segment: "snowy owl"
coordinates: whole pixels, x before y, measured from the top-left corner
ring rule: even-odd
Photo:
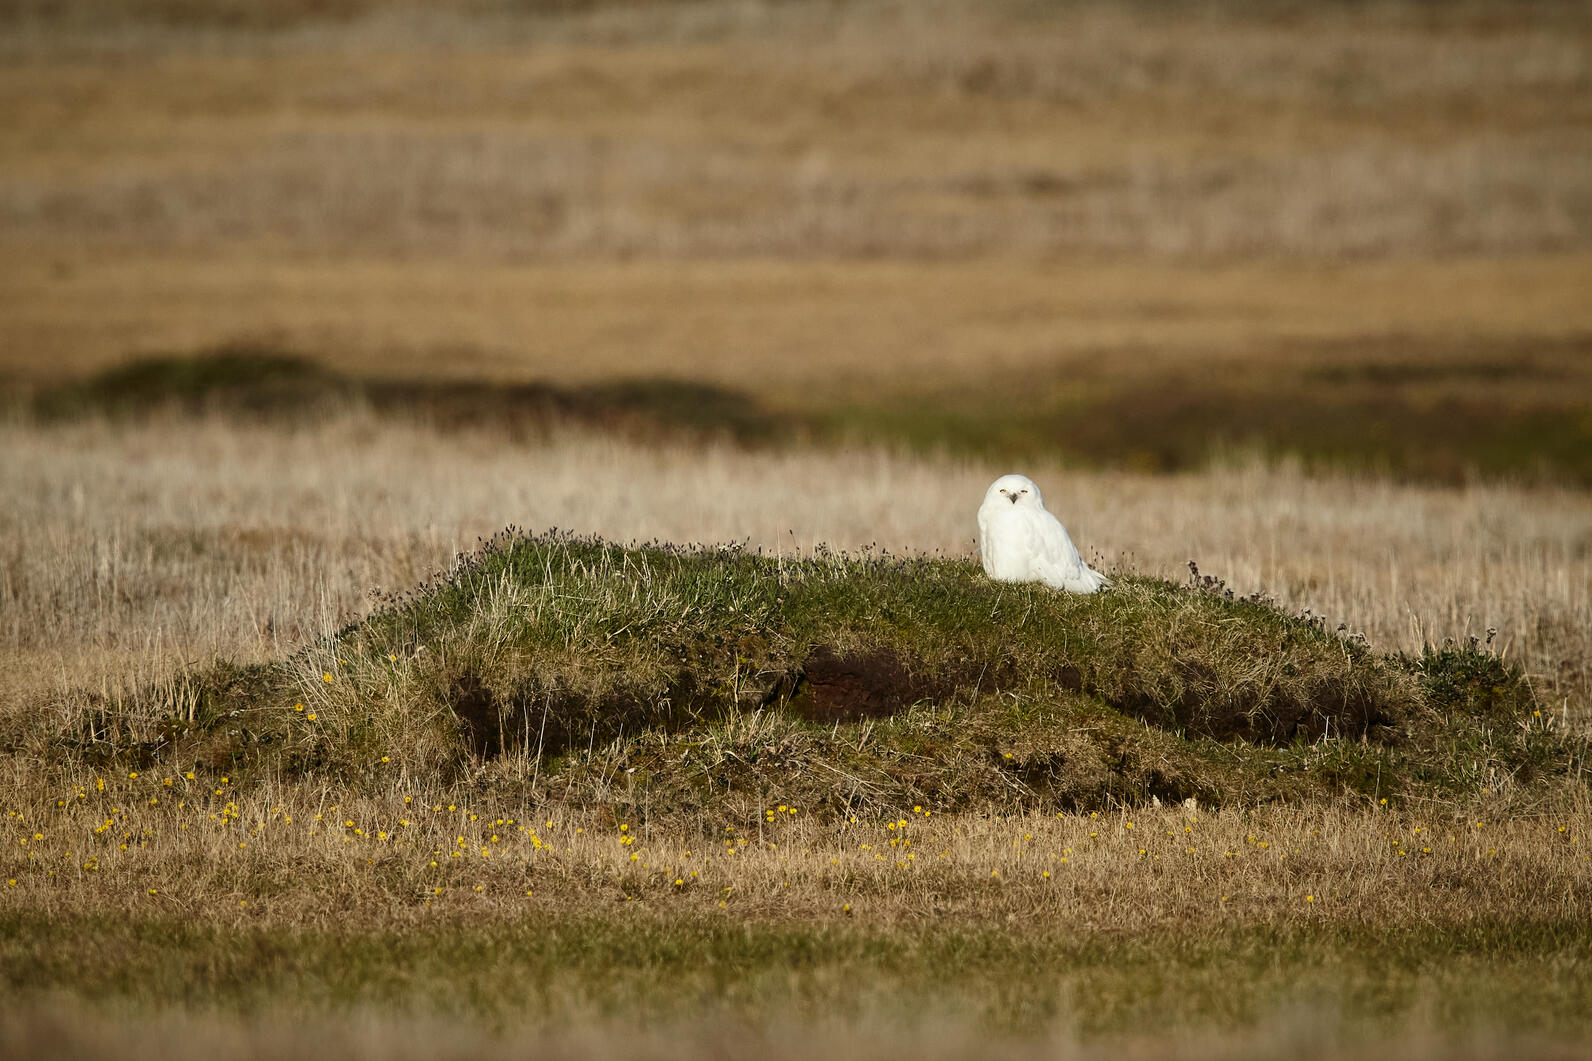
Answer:
[[[982,562],[986,574],[992,579],[1011,582],[1036,581],[1075,593],[1090,594],[1110,584],[1110,580],[1085,564],[1061,522],[1044,508],[1038,485],[1023,475],[1007,474],[990,485],[978,513]]]

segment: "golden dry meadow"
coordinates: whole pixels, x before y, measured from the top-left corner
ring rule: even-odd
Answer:
[[[1124,3],[660,0],[0,0],[0,1049],[0,1056],[781,1057],[1583,1057],[1592,1038],[1592,367],[1592,17],[1577,3]],[[1029,473],[1113,591],[1091,599],[989,583],[976,565],[973,514],[989,480],[1012,469]]]
[[[704,823],[664,830],[587,809],[463,802],[459,791],[394,779],[381,795],[347,798],[326,787],[266,783],[240,790],[231,778],[137,771],[138,777],[91,775],[8,810],[7,963],[15,986],[31,981],[113,1004],[267,1015],[284,1005],[331,1016],[348,1004],[397,1007],[406,1022],[467,1014],[477,1030],[569,1036],[571,1019],[633,1029],[714,1014],[732,1028],[761,1021],[846,1020],[863,1043],[887,1029],[941,1018],[958,1035],[971,1020],[1012,1041],[1179,1030],[1274,1029],[1278,1020],[1326,1020],[1352,1043],[1357,1035],[1540,1036],[1545,1044],[1584,1030],[1587,953],[1582,918],[1592,884],[1584,800],[1520,821],[1387,808],[1131,809],[1070,815],[942,816],[918,805],[892,820],[820,821],[797,807],[772,805],[753,828]]]
[[[965,1055],[987,1033],[1028,1051],[1152,1050],[1155,1034],[1188,1034],[1199,1049],[1270,1054],[1306,1036],[1344,1057],[1391,1040],[1416,1053],[1487,1052],[1496,1035],[1551,1056],[1585,1036],[1589,808],[1580,781],[1513,784],[1505,771],[1447,796],[1191,806],[1105,803],[1075,811],[945,808],[924,801],[836,817],[833,806],[792,801],[813,779],[779,774],[735,809],[637,806],[617,779],[538,787],[528,754],[479,772],[415,771],[418,728],[361,751],[352,777],[173,757],[129,765],[27,750],[103,710],[217,657],[270,662],[311,646],[381,605],[370,590],[405,590],[513,518],[634,538],[737,540],[794,558],[822,541],[966,556],[983,468],[901,454],[646,445],[575,431],[542,442],[401,426],[354,412],[308,429],[177,419],[6,426],[6,495],[5,728],[16,749],[5,778],[6,851],[0,873],[9,983],[8,1049],[102,1052],[108,1026],[72,1016],[80,998],[148,1043],[176,1027],[202,1045],[248,1039],[287,1054],[298,1041],[282,1020],[321,1022],[347,1055],[402,1053],[405,1034],[457,1042],[460,1056],[493,1056],[530,1040],[578,1056],[661,1041],[759,1043],[778,1053],[821,1033],[863,1051]],[[1377,649],[1476,636],[1529,666],[1539,712],[1504,725],[1548,735],[1584,727],[1590,506],[1579,492],[1533,486],[1415,487],[1249,465],[1172,478],[1036,469],[1080,540],[1117,571],[1185,579],[1185,550],[1244,593],[1261,589],[1364,631]],[[332,661],[327,695],[273,700],[269,709],[308,731],[351,724]],[[735,748],[788,742],[802,727],[768,718]],[[877,721],[836,726],[862,744]],[[945,1033],[925,1032],[924,997]]]
[[[1592,479],[1592,430],[1585,424],[1592,154],[1586,107],[1592,29],[1576,4],[1205,6],[920,3],[392,3],[224,5],[145,3],[10,6],[3,83],[9,117],[0,146],[0,369],[26,388],[150,353],[196,353],[245,339],[299,352],[357,376],[575,384],[657,376],[723,386],[767,411],[910,443],[1167,470],[1201,466],[1220,446],[1248,446],[1458,482],[1468,470]]]
[[[534,920],[634,906],[637,919],[720,918],[727,924],[967,927],[1018,923],[1086,935],[1163,928],[1193,933],[1239,928],[1414,927],[1508,914],[1524,922],[1568,920],[1584,909],[1592,883],[1585,800],[1567,800],[1515,821],[1460,814],[1452,807],[1280,807],[1201,809],[1195,803],[1041,815],[944,815],[917,803],[894,818],[831,815],[788,804],[769,804],[748,825],[705,820],[657,824],[600,808],[505,802],[426,779],[385,778],[375,795],[340,795],[334,787],[282,781],[241,786],[230,776],[156,770],[88,773],[8,810],[8,905],[44,919],[76,916],[185,917],[266,928],[330,930],[350,916],[378,924]],[[1537,894],[1539,903],[1517,905],[1522,889]]]

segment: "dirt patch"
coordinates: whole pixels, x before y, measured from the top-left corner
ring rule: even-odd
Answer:
[[[506,745],[507,728],[510,721],[498,700],[477,675],[467,673],[456,678],[449,689],[449,704],[458,719],[462,736],[472,753],[485,758],[494,758],[502,753]]]
[[[809,656],[802,669],[803,679],[791,704],[791,710],[806,720],[825,723],[847,722],[886,717],[939,692],[931,683],[915,678],[902,656],[891,648],[878,647],[842,653],[827,645],[819,645]]]

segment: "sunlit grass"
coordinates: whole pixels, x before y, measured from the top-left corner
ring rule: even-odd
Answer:
[[[1018,1038],[1139,1034],[1150,1019],[1159,1034],[1260,1028],[1287,1006],[1327,1007],[1355,1036],[1418,1030],[1437,1012],[1448,1036],[1510,1028],[1587,1035],[1587,945],[1578,914],[1592,898],[1588,804],[1568,802],[1531,819],[1370,808],[1281,807],[1211,812],[1195,807],[1148,807],[1107,813],[1002,817],[942,814],[919,804],[894,816],[823,823],[790,804],[769,806],[753,828],[703,821],[658,828],[597,807],[503,804],[482,793],[395,781],[386,794],[356,797],[322,786],[236,785],[228,775],[190,778],[158,771],[102,776],[26,793],[8,785],[0,874],[0,944],[13,1001],[61,991],[157,1009],[183,1001],[184,968],[197,961],[217,969],[207,1005],[221,1013],[300,1007],[304,1013],[335,1013],[351,999],[425,1015],[467,1015],[495,1034],[628,1012],[649,1022],[715,1017],[758,1025],[770,1019],[855,1021],[857,1032],[910,1019],[913,998],[932,989],[952,1027],[975,1026]]]
[[[1576,5],[1117,5],[305,0],[1,4],[0,392],[0,1057],[760,1057],[1584,1057],[1592,1034],[1592,884],[1583,736],[1592,694],[1592,500],[1551,484],[1587,474],[1587,13]],[[991,477],[1031,473],[1091,558],[1121,575],[1116,599],[1086,605],[985,586],[971,557],[974,507]],[[738,581],[613,550],[535,579],[529,563],[427,612],[390,605],[509,523],[628,541],[739,542],[775,562]],[[887,703],[888,716],[830,722],[784,686],[826,650],[884,639],[944,684]],[[1403,731],[1191,734],[1234,690],[1314,691],[1313,706],[1380,676]],[[139,356],[214,350],[244,336],[330,365],[260,387],[261,364],[147,362],[74,391],[77,420],[31,422],[12,398]],[[556,734],[458,723],[461,706],[526,722],[538,679],[590,712]],[[684,673],[701,676],[693,719],[599,729]],[[852,584],[817,603],[762,592],[805,563]],[[933,557],[895,582],[815,547]],[[1229,607],[1224,590],[1280,602],[1262,615]]]
[[[1564,802],[1530,817],[1491,818],[1485,804],[1423,812],[1419,808],[1291,806],[1210,811],[1196,805],[1016,816],[945,814],[920,805],[894,816],[823,820],[790,805],[770,806],[752,826],[703,818],[659,824],[628,817],[621,808],[500,802],[485,792],[392,780],[385,793],[358,795],[317,784],[237,783],[229,776],[195,777],[156,771],[93,777],[25,795],[26,775],[13,775],[5,809],[6,844],[0,865],[12,909],[218,913],[244,901],[267,923],[306,924],[352,906],[384,919],[434,906],[511,918],[526,910],[566,914],[619,903],[736,917],[889,922],[947,916],[975,923],[1043,913],[1081,928],[1123,928],[1133,916],[1187,927],[1227,922],[1286,924],[1303,917],[1358,924],[1419,910],[1421,918],[1440,923],[1474,914],[1527,916],[1533,895],[1565,911],[1590,898],[1592,810],[1584,800]]]

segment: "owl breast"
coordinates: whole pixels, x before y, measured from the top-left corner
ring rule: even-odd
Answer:
[[[982,521],[981,547],[984,570],[991,579],[1007,581],[1027,581],[1037,577],[1033,569],[1033,559],[1040,552],[1041,542],[1030,514],[1020,510],[1014,509],[1006,512],[995,511]]]

